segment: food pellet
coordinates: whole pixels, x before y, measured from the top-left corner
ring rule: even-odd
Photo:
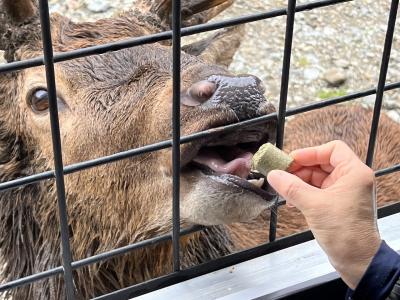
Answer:
[[[293,158],[281,150],[270,143],[265,143],[267,144],[262,145],[259,149],[254,155],[252,159],[252,168],[258,171],[265,176],[272,170],[276,169],[283,170],[287,170],[293,162]]]

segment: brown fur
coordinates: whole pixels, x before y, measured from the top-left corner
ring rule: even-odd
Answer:
[[[10,17],[11,20],[15,23],[21,23],[25,22],[33,17],[37,13],[35,5],[30,1],[28,0],[3,0],[3,3],[5,11]]]
[[[56,80],[59,97],[66,101],[59,106],[64,165],[67,165],[160,141],[170,138],[171,98],[171,49],[162,42],[56,64]],[[67,175],[65,179],[70,227],[70,241],[74,261],[125,245],[170,232],[171,228],[171,150],[162,150],[110,164]],[[54,180],[49,180],[0,193],[0,248],[5,265],[4,276],[7,281],[49,269],[61,265],[59,226],[57,216],[57,203]],[[45,86],[44,67],[38,67],[6,74],[0,74],[0,174],[2,182],[23,176],[53,169],[53,157],[48,116],[34,114],[26,103],[32,89]],[[158,32],[168,27],[169,12],[159,13],[154,2],[143,0],[141,4],[143,11],[128,12],[117,18],[77,24],[59,15],[52,15],[53,50],[61,52]],[[85,299],[137,283],[171,271],[171,243],[164,243],[74,271],[74,278],[79,298]],[[340,138],[361,151],[365,145],[369,127],[370,114],[360,108],[332,108],[304,115],[288,123],[286,148],[290,149]],[[181,240],[182,267],[204,262],[267,239],[262,219],[248,225],[214,226]],[[228,65],[242,36],[242,29],[230,29],[184,49],[188,54],[182,54],[182,89],[185,90],[194,83],[212,74],[229,74],[220,64]],[[0,28],[0,43],[9,61],[41,56],[41,46],[36,18],[23,25],[7,24]],[[188,134],[236,121],[226,109],[217,107],[206,111],[182,106],[182,135]],[[64,295],[62,277],[56,277],[10,291],[14,299],[63,299]],[[381,127],[382,132],[377,149],[377,164],[390,165],[398,162],[399,144],[391,137],[400,130],[398,125],[383,116]],[[233,1],[187,1],[193,4],[193,11],[184,18],[191,24],[210,19]],[[284,235],[304,228],[299,212],[293,210],[281,210],[279,234]],[[399,178],[391,175],[379,181],[381,203],[399,199],[393,184]],[[190,181],[182,178],[182,196],[190,187]],[[336,123],[346,123],[341,131]],[[182,227],[192,225],[182,220]],[[191,145],[183,145],[182,152]]]

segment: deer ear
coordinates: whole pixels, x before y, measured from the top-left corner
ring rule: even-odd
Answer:
[[[182,1],[181,13],[182,11],[182,27],[190,26],[208,22],[210,20],[230,6],[234,0],[186,0],[188,1]],[[145,14],[151,13],[152,14],[158,16],[161,22],[161,26],[165,29],[169,29],[171,26],[171,18],[172,0],[137,0],[135,7]]]
[[[191,55],[199,56],[205,61],[210,63],[223,65],[228,67],[231,63],[234,55],[238,49],[245,32],[244,25],[239,25],[233,27],[227,28],[219,31],[215,34],[207,38],[191,44],[182,47],[183,51]]]
[[[5,57],[7,61],[11,61],[15,59],[15,51],[23,45],[31,42],[34,40],[40,39],[40,28],[38,15],[37,2],[34,0],[0,0],[0,49],[5,51]]]

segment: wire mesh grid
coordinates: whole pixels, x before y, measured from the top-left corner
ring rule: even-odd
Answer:
[[[181,28],[181,0],[174,0],[172,7],[172,30],[145,36],[61,53],[53,54],[48,3],[48,0],[39,0],[40,21],[42,30],[43,56],[31,59],[4,64],[0,66],[0,73],[15,71],[41,65],[45,66],[47,85],[50,103],[49,107],[55,169],[53,170],[0,183],[0,191],[18,187],[49,179],[56,179],[62,248],[62,266],[11,281],[0,285],[0,292],[25,285],[54,276],[63,275],[67,298],[76,299],[73,280],[73,270],[128,253],[128,252],[161,242],[172,240],[173,250],[173,272],[169,274],[96,298],[97,299],[126,299],[253,258],[313,239],[312,233],[308,231],[276,240],[277,210],[280,203],[275,205],[272,209],[270,221],[270,241],[257,247],[236,253],[181,271],[179,255],[179,237],[204,229],[202,225],[180,230],[179,201],[180,145],[212,135],[256,124],[261,124],[271,120],[277,120],[277,146],[282,149],[286,117],[376,94],[373,117],[371,127],[366,164],[372,165],[383,96],[384,92],[400,88],[400,82],[385,84],[393,38],[399,0],[392,0],[390,9],[378,83],[377,87],[291,109],[286,109],[293,30],[296,12],[310,10],[351,1],[352,0],[339,0],[317,1],[296,6],[296,0],[289,0],[286,8],[241,17],[223,21]],[[111,51],[172,39],[173,65],[173,86],[172,139],[157,143],[74,164],[63,166],[54,70],[54,63],[91,55],[96,55]],[[180,59],[181,37],[231,26],[275,17],[287,15],[279,107],[278,112],[228,125],[180,137]],[[171,233],[159,236],[76,261],[72,260],[69,240],[67,206],[64,183],[64,175],[150,152],[172,147],[173,171],[173,229]],[[396,203],[379,209],[378,216],[383,217],[400,211],[400,204]],[[400,163],[375,172],[376,177],[400,171]]]

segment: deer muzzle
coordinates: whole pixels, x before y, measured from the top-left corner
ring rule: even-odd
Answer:
[[[251,75],[234,76],[218,75],[213,75],[204,80],[194,83],[181,98],[182,104],[189,106],[213,106],[222,107],[230,109],[234,112],[239,120],[243,120],[259,116],[274,110],[272,105],[268,105],[268,103],[264,96],[265,89],[260,79]],[[265,111],[267,105],[269,109]]]

